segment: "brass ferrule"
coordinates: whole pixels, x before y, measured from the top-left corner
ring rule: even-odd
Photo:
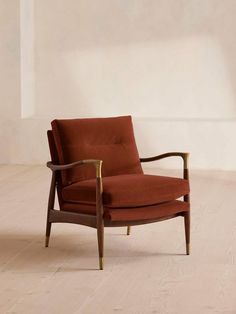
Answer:
[[[184,169],[188,169],[188,163],[189,153],[186,153],[183,158],[184,164]]]
[[[100,161],[96,162],[96,166],[95,164],[96,170],[96,176],[97,178],[101,178],[101,173],[102,161]]]
[[[187,243],[186,246],[186,254],[189,255],[190,255],[190,244]]]
[[[99,257],[99,266],[100,270],[103,270],[103,258],[101,257]]]

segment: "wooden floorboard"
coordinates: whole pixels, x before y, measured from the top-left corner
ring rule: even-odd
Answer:
[[[96,230],[87,227],[67,224],[53,224],[49,248],[44,248],[44,238],[47,200],[50,181],[50,172],[45,166],[7,166],[1,165],[0,173],[0,314],[40,314],[44,313],[55,314],[108,314],[113,313],[142,314],[150,313],[167,314],[211,314],[215,313],[236,314],[236,173],[220,171],[191,171],[192,229],[191,238],[191,256],[185,256],[184,226],[182,217],[154,224],[132,227],[130,236],[126,236],[126,228],[106,228],[105,233],[105,268],[102,272],[98,270]],[[171,171],[155,170],[147,172],[171,175]]]

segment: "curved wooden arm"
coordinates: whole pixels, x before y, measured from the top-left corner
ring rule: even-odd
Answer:
[[[174,156],[178,156],[183,158],[183,160],[187,160],[189,155],[189,153],[183,152],[170,152],[166,153],[159,155],[151,157],[145,158],[140,158],[140,162],[150,162],[158,160],[165,158]]]
[[[47,167],[51,169],[53,171],[61,170],[65,170],[78,166],[86,164],[92,164],[97,168],[101,168],[102,160],[88,159],[86,160],[81,160],[71,163],[63,165],[56,165],[51,162],[52,161],[47,162]]]
[[[188,179],[188,161],[189,153],[183,152],[170,152],[166,153],[159,155],[147,158],[140,158],[140,162],[150,162],[158,160],[169,157],[177,156],[182,158],[183,160],[183,169],[184,167],[183,177],[186,179]]]

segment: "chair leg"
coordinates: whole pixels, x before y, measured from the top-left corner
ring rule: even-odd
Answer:
[[[101,225],[97,228],[98,250],[99,252],[99,269],[102,270],[103,270],[103,261],[104,245],[104,226],[103,224]]]
[[[131,227],[132,226],[127,226],[127,235],[130,235]]]
[[[46,230],[45,245],[45,247],[48,247],[49,243],[50,236],[51,230],[51,224],[47,219]]]
[[[190,213],[189,211],[185,213],[184,217],[185,231],[186,247],[186,254],[189,255],[190,255]]]

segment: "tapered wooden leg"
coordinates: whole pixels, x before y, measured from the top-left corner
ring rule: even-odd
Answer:
[[[51,230],[51,223],[47,221],[46,228],[46,232],[45,243],[45,247],[48,247],[49,243],[50,236]]]
[[[104,227],[103,222],[97,229],[98,246],[99,256],[99,269],[102,270],[103,270],[103,261],[104,245]]]
[[[188,212],[190,211],[186,212],[184,216],[185,230],[186,247],[186,254],[189,255],[190,255],[190,212]]]
[[[103,271],[103,261],[104,243],[104,223],[103,216],[104,210],[103,212],[102,195],[103,188],[102,184],[101,171],[102,162],[100,162],[96,164],[96,204],[97,224],[97,237],[98,241],[99,261],[99,269]]]
[[[132,226],[127,226],[127,235],[130,235],[131,227]]]

